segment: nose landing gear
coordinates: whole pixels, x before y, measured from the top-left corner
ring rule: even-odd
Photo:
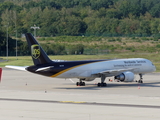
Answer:
[[[143,75],[141,74],[139,74],[140,78],[141,79],[135,82],[142,83],[143,83]]]

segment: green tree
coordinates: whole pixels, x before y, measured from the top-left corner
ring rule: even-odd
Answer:
[[[157,25],[160,25],[160,20],[158,19],[154,19],[154,21],[152,20],[150,24],[151,30],[151,34],[155,34],[159,32]]]
[[[110,5],[113,5],[113,1],[111,0],[90,0],[91,4],[91,8],[95,10],[97,10],[104,7],[105,8],[109,8]]]
[[[68,53],[71,54],[83,54],[84,50],[84,45],[80,44],[76,44],[78,45],[73,45],[69,47]]]
[[[57,28],[58,33],[65,35],[78,35],[84,33],[85,33],[87,26],[81,19],[77,18],[74,16],[67,16],[65,17],[60,19],[56,24],[57,24],[56,28]]]
[[[157,4],[151,8],[150,12],[153,17],[155,17],[160,18],[160,3]]]
[[[6,55],[5,50],[6,52],[6,38],[4,33],[0,31],[0,56],[5,56]]]

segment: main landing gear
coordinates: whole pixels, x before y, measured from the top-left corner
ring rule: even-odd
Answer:
[[[142,74],[139,74],[140,78],[141,79],[135,82],[142,83],[143,83],[143,79]]]
[[[97,86],[100,87],[106,87],[108,85],[104,82],[106,78],[106,76],[105,75],[101,75],[101,83],[98,83]]]
[[[85,82],[82,82],[82,79],[81,78],[79,83],[78,81],[76,84],[78,86],[85,86]]]
[[[100,87],[106,87],[108,85],[104,82],[106,78],[106,76],[105,75],[101,75],[101,83],[98,83],[97,86]],[[85,82],[81,82],[86,79],[80,79],[80,81],[75,84],[78,86],[85,86]]]

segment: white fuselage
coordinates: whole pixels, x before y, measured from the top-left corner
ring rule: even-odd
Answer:
[[[100,73],[104,71],[108,71],[107,72],[115,70],[128,69],[132,69],[128,71],[130,71],[134,73],[135,74],[143,74],[152,72],[156,70],[155,66],[153,64],[150,60],[142,58],[133,58],[129,59],[119,59],[103,61],[92,63],[87,64],[78,66],[68,70],[62,73],[55,77],[60,78],[87,78],[91,77],[95,74]],[[111,73],[107,75],[107,77],[114,76],[119,74],[119,72],[111,72]]]

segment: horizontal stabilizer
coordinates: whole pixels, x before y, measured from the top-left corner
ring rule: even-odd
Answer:
[[[26,71],[26,68],[29,66],[16,66],[9,65],[5,66],[5,67],[14,69],[24,71]]]

